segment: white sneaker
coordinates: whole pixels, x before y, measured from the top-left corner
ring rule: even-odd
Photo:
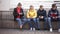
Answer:
[[[35,31],[35,28],[33,28],[33,31]]]
[[[58,32],[60,32],[60,29],[58,29]]]
[[[50,28],[50,32],[52,32],[52,28]]]
[[[32,28],[29,29],[32,30]]]

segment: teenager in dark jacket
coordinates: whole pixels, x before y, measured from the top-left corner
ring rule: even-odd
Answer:
[[[47,18],[46,9],[45,11],[42,5],[40,5],[40,7],[38,11],[37,12],[37,19],[38,25],[38,29],[40,29],[40,25],[39,22],[42,18],[44,21],[44,29],[46,29]]]
[[[59,20],[59,12],[56,7],[57,7],[56,4],[52,4],[52,8],[49,10],[48,14],[49,20],[48,21],[50,24],[50,31],[52,31],[52,26],[51,22],[54,20],[60,21]]]
[[[15,16],[16,20],[17,21],[20,28],[22,28],[23,24],[22,23],[22,19],[24,15],[23,10],[21,7],[22,6],[21,3],[18,3],[18,6],[15,8],[14,9],[13,15]]]

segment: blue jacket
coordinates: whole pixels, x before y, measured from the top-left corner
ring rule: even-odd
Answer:
[[[47,16],[46,11],[47,10],[42,9],[44,10],[40,10],[40,8],[37,12],[37,17],[42,16],[46,17]]]
[[[48,13],[48,17],[51,17],[51,13],[56,13],[57,15],[58,16],[59,16],[59,12],[56,8],[55,10],[51,9],[50,9]]]

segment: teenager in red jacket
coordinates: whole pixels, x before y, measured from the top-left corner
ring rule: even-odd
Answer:
[[[16,17],[16,21],[17,21],[20,28],[22,28],[23,24],[22,23],[22,19],[24,15],[23,10],[21,6],[22,6],[21,3],[18,3],[17,7],[15,8],[14,9],[13,15]]]

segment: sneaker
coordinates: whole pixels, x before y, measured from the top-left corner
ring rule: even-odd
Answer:
[[[32,30],[32,28],[29,29]]]
[[[35,28],[33,28],[33,31],[35,31]]]
[[[58,32],[60,32],[60,29],[58,29]]]
[[[50,32],[52,32],[52,28],[50,28]]]

